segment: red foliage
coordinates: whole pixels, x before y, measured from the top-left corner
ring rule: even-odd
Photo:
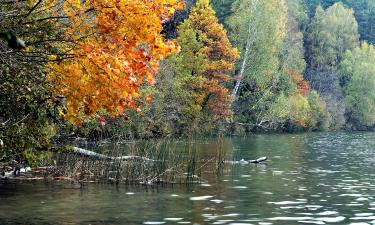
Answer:
[[[308,96],[307,95],[310,89],[308,82],[304,79],[303,75],[302,75],[296,71],[292,69],[289,69],[288,74],[292,80],[297,86],[298,93],[304,96]]]

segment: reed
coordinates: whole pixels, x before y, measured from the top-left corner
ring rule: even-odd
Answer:
[[[223,147],[222,140],[218,139],[216,154],[207,159],[201,158],[201,151],[194,142],[187,141],[182,143],[176,140],[166,139],[161,140],[143,140],[123,142],[119,141],[103,143],[86,143],[83,147],[108,156],[114,157],[116,159],[96,159],[69,153],[62,153],[56,154],[50,159],[49,164],[52,168],[47,174],[55,179],[66,179],[83,182],[106,182],[136,184],[146,184],[150,185],[154,184],[163,183],[173,184],[178,183],[198,183],[204,181],[202,178],[202,171],[211,170],[218,172],[224,167],[223,162],[226,154]],[[127,159],[123,159],[119,156],[138,156],[137,158]]]

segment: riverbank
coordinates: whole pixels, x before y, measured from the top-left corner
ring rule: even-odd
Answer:
[[[86,149],[75,147],[67,152],[56,152],[42,161],[40,165],[22,177],[18,176],[26,173],[20,173],[19,167],[23,170],[22,165],[18,165],[13,162],[13,166],[2,166],[7,169],[3,174],[3,178],[8,179],[24,180],[31,179],[64,180],[79,182],[98,182],[121,183],[134,183],[151,185],[162,183],[198,183],[202,182],[200,175],[202,170],[210,170],[214,173],[220,168],[225,166],[223,162],[227,159],[221,143],[224,139],[218,139],[214,144],[213,148],[216,152],[215,156],[205,157],[201,158],[200,153],[193,143],[185,142],[173,142],[170,140],[155,140],[120,143],[91,143],[85,146]]]

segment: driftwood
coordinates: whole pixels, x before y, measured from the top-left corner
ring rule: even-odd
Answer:
[[[129,160],[138,159],[146,161],[150,161],[155,162],[159,160],[155,160],[144,157],[138,156],[125,156],[113,157],[91,151],[84,149],[76,147],[73,148],[74,153],[84,156],[96,159],[113,160]],[[258,163],[260,163],[265,161],[269,158],[265,157],[262,157],[255,160],[246,160],[242,159],[239,161],[223,161],[224,163],[239,164]]]
[[[113,160],[130,160],[137,159],[145,161],[157,162],[159,160],[150,159],[145,157],[137,156],[125,156],[113,157],[91,151],[84,149],[76,147],[73,148],[74,153],[84,156],[96,159]],[[239,164],[260,163],[265,161],[269,158],[265,157],[260,157],[260,158],[253,160],[246,160],[242,159],[238,161],[223,161],[223,163],[238,164]]]
[[[76,147],[74,147],[73,150],[73,152],[77,154],[95,159],[108,160],[113,160],[117,161],[126,160],[130,160],[137,159],[145,161],[149,161],[154,162],[158,160],[155,160],[140,156],[123,156],[115,157],[109,156],[84,149]]]

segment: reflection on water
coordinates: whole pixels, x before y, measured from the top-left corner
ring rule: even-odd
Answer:
[[[33,183],[0,185],[0,224],[256,224],[260,225],[275,224],[287,225],[298,224],[375,224],[375,133],[317,133],[315,134],[281,135],[255,135],[250,137],[226,139],[224,145],[230,154],[238,160],[242,158],[251,159],[267,155],[270,159],[266,165],[238,165],[218,177],[208,171],[204,174],[205,184],[185,186],[179,185],[162,187],[98,185],[94,184],[86,185],[59,183],[47,184]],[[215,154],[215,146],[209,142],[196,143],[201,150],[203,158],[209,158],[211,154]]]

